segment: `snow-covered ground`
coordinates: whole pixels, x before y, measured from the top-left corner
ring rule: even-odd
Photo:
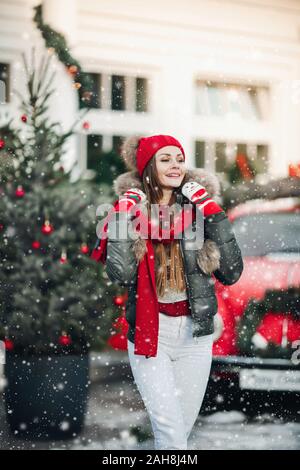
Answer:
[[[103,356],[94,359],[92,370],[92,382],[85,428],[81,436],[72,440],[51,442],[26,441],[10,436],[5,424],[4,409],[2,401],[0,401],[0,449],[86,449],[109,450],[148,450],[153,449],[153,441],[149,419],[139,394],[133,382],[120,373],[120,378],[116,380],[118,360],[114,362]],[[248,421],[246,416],[237,410],[228,412],[221,412],[199,417],[194,427],[189,443],[189,450],[226,449],[300,449],[300,422],[285,422],[267,415]],[[111,379],[105,381],[105,370]]]

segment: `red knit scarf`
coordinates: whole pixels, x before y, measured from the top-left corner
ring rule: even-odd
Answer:
[[[144,355],[149,357],[153,357],[157,356],[159,324],[159,312],[155,276],[155,257],[153,243],[170,243],[175,237],[186,229],[192,223],[195,218],[195,212],[192,205],[188,205],[174,216],[174,220],[168,229],[161,228],[161,224],[157,225],[153,224],[140,210],[136,214],[143,223],[137,225],[136,230],[145,238],[147,250],[143,259],[139,262],[137,276],[136,324],[135,329],[135,346],[134,353],[138,355]],[[110,218],[115,211],[118,201],[116,201],[112,209],[105,218],[101,236],[98,240],[96,246],[92,251],[91,258],[99,262],[106,263],[107,250],[107,236],[105,236]],[[148,232],[145,233],[145,227],[148,227]]]

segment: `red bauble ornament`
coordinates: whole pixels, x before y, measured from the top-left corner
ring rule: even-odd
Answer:
[[[45,221],[41,229],[42,233],[46,234],[50,234],[52,233],[54,229],[53,225],[50,224],[49,220],[45,220]]]
[[[115,296],[113,300],[114,300],[114,304],[118,306],[124,305],[124,300],[123,296]]]
[[[17,190],[16,188],[15,194],[16,196],[22,198],[25,194],[25,192],[22,186],[23,185],[18,185]]]
[[[60,263],[62,263],[63,264],[67,262],[67,254],[65,250],[63,248],[60,259]]]
[[[72,342],[71,338],[70,336],[66,334],[62,334],[59,338],[58,342],[59,342],[60,345],[65,346],[69,346]]]
[[[7,351],[12,351],[14,348],[14,344],[12,340],[6,338],[4,341],[5,347]]]
[[[89,251],[88,245],[86,243],[82,243],[81,246],[80,250],[83,254],[87,254]]]
[[[27,121],[27,117],[24,113],[21,117],[22,122],[26,123]]]
[[[0,139],[0,150],[4,148],[5,145],[5,141],[2,139]]]
[[[111,335],[107,342],[107,344],[111,346],[113,349],[120,350],[127,350],[127,335],[129,327],[128,323],[125,316],[125,309],[120,316],[114,321],[113,325],[114,331],[112,331]]]
[[[3,224],[0,224],[0,231],[3,230],[4,226]]]
[[[35,249],[39,249],[41,245],[39,241],[33,241],[32,244],[32,248]]]
[[[90,129],[90,123],[88,121],[84,121],[82,125],[83,129],[88,130]]]

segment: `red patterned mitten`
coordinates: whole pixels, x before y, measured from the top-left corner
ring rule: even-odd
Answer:
[[[115,206],[115,210],[121,212],[129,212],[132,207],[137,204],[146,200],[146,195],[144,192],[137,188],[131,188],[121,195],[118,201]]]
[[[184,184],[182,188],[182,194],[185,196],[193,203],[202,211],[205,218],[210,215],[225,211],[212,199],[211,199],[204,187],[195,181],[191,181]]]

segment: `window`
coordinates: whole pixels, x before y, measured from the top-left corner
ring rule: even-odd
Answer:
[[[101,108],[101,74],[93,73],[87,73],[84,75],[88,76],[91,86],[89,90],[81,91],[81,89],[79,90],[80,102],[80,108]]]
[[[112,143],[112,148],[116,153],[120,155],[120,151],[122,143],[123,143],[124,137],[122,136],[113,136]]]
[[[104,73],[83,73],[86,77],[86,82],[90,84],[79,89],[80,104],[80,108],[89,108],[107,110],[114,110],[136,112],[148,112],[148,78],[131,76],[115,75],[111,75]]]
[[[195,166],[197,167],[209,169],[218,173],[226,173],[230,164],[233,163],[238,155],[245,155],[254,166],[258,174],[268,173],[268,145],[251,143],[252,144],[242,143],[222,142],[200,141],[195,141]]]
[[[113,75],[112,78],[112,89],[111,98],[112,106],[112,110],[125,110],[125,77],[123,76],[117,75]]]
[[[222,142],[217,142],[215,148],[215,170],[217,173],[224,172],[226,168],[227,163],[226,148],[226,143]]]
[[[103,135],[93,134],[89,134],[87,137],[87,169],[92,170],[96,170],[94,171],[99,172],[100,165],[100,161],[102,150]]]
[[[205,166],[205,142],[201,141],[196,141],[195,146],[195,156],[196,154],[195,163],[197,168],[204,168]]]
[[[147,104],[147,79],[141,77],[137,77],[136,80],[136,108],[135,108],[137,112],[146,112],[148,109]]]
[[[104,154],[109,154],[113,152],[118,155],[120,155],[120,149],[125,137],[116,135],[112,136],[95,134],[89,134],[87,137],[87,170],[94,170],[99,172],[102,163],[102,159]],[[121,161],[120,157],[117,158]]]
[[[256,160],[256,165],[259,172],[260,173],[266,173],[268,169],[268,146],[266,145],[258,145],[257,148],[257,156],[255,162]]]
[[[251,86],[228,83],[224,83],[196,80],[196,113],[204,116],[221,117],[237,117],[244,120],[251,120],[255,121],[268,119],[270,105],[269,92],[269,88],[262,86]]]
[[[126,165],[121,157],[120,159],[120,147],[125,137],[123,136],[116,136],[107,135],[91,134],[87,136],[87,158],[85,170],[87,170],[85,174],[96,183],[104,183],[112,187],[114,180],[118,175],[127,171]]]
[[[9,102],[9,97],[10,89],[9,91],[10,81],[10,65],[5,63],[0,63],[0,104],[3,104]]]
[[[238,143],[237,146],[237,153],[240,154],[247,154],[247,145],[243,143],[244,144]]]

